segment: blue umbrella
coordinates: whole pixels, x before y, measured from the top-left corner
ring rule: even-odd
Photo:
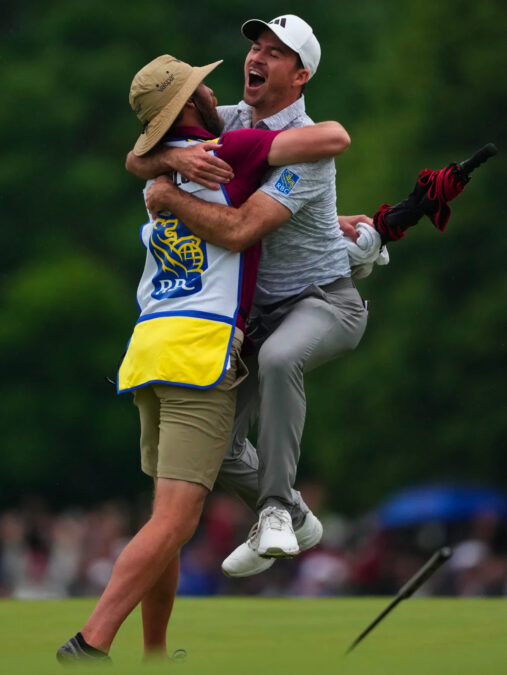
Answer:
[[[435,520],[450,522],[462,521],[481,513],[494,513],[503,517],[507,517],[507,497],[492,489],[475,487],[444,485],[430,485],[422,487],[408,489],[399,493],[380,506],[376,511],[383,526],[388,528],[413,526]]]

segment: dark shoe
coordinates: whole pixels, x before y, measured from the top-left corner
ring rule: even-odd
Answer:
[[[57,660],[63,665],[71,665],[80,662],[86,664],[101,664],[112,663],[111,659],[108,654],[92,647],[85,641],[81,633],[78,633],[57,650]]]

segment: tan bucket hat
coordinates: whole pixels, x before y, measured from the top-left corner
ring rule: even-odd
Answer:
[[[169,129],[191,95],[208,74],[221,64],[222,60],[203,67],[193,67],[167,54],[158,57],[149,63],[136,74],[130,88],[129,100],[131,107],[144,126],[143,130],[136,143],[133,150],[135,155],[142,156],[151,150]]]

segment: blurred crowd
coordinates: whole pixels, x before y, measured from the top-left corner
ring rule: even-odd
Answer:
[[[253,515],[242,505],[225,494],[214,492],[208,499],[199,530],[183,550],[179,591],[181,595],[341,596],[351,595],[393,595],[437,549],[444,545],[453,547],[453,555],[449,561],[419,592],[423,595],[469,596],[507,596],[507,520],[491,512],[480,512],[468,520],[451,523],[433,521],[415,527],[384,529],[373,514],[353,521],[326,510],[323,490],[317,484],[304,487],[305,499],[324,524],[324,536],[320,545],[292,560],[278,560],[267,572],[250,578],[230,579],[221,574],[221,561],[245,539],[253,522]],[[51,512],[43,499],[31,497],[17,508],[0,513],[0,596],[22,599],[40,599],[99,595],[105,587],[115,560],[130,538],[149,517],[151,496],[146,495],[129,504],[116,501],[99,504],[87,509],[70,508],[60,512]]]

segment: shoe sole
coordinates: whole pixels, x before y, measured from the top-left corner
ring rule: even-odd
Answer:
[[[315,529],[311,536],[303,537],[301,542],[298,538],[298,541],[300,552],[308,551],[318,545],[321,540],[323,535],[323,531],[322,524],[318,520],[318,525]],[[298,537],[297,532],[296,530],[295,534],[297,539]]]
[[[284,551],[283,549],[276,547],[272,547],[267,549],[262,553],[259,552],[259,556],[263,558],[292,558],[296,556],[300,553],[299,549],[294,551]]]
[[[261,567],[252,572],[251,570],[246,571],[239,573],[232,573],[228,571],[223,567],[221,568],[222,572],[226,577],[231,578],[244,578],[257,575],[265,571],[272,566],[269,564]],[[266,560],[270,560],[267,557]]]
[[[320,542],[322,538],[322,534],[320,534],[320,536],[312,538],[311,540],[306,542],[300,543],[300,552],[304,552],[316,547]]]
[[[98,659],[98,658],[91,659],[89,658],[84,658],[70,654],[66,651],[58,650],[56,656],[57,661],[65,667],[70,666],[72,667],[77,666],[84,665],[85,667],[91,665],[111,665],[112,661],[110,657]]]

